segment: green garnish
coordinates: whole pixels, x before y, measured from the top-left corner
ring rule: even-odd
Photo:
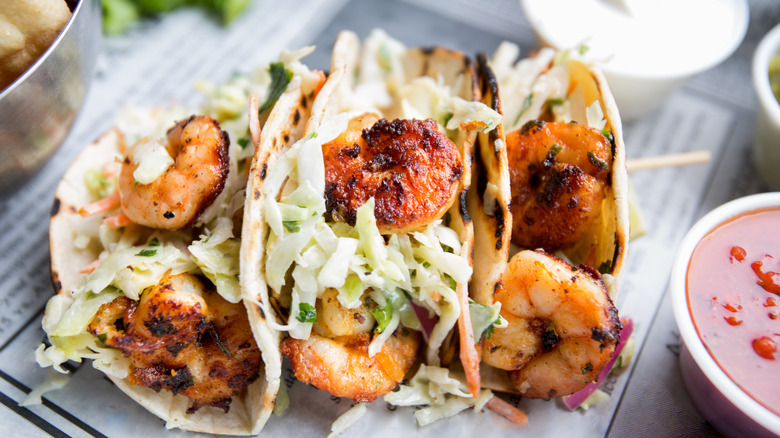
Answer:
[[[148,246],[152,247],[156,247],[160,246],[160,242],[155,236],[148,244]]]
[[[269,93],[267,99],[259,109],[259,113],[262,113],[266,110],[270,109],[286,89],[293,76],[292,72],[286,68],[282,62],[271,63],[269,67],[269,72],[271,76],[271,84]]]
[[[563,104],[564,103],[564,99],[560,98],[552,98],[547,100],[546,104],[548,108],[551,108],[555,106],[559,106]]]
[[[123,33],[132,25],[143,17],[167,13],[175,9],[192,6],[204,8],[207,12],[218,15],[224,25],[229,24],[249,6],[250,0],[101,0],[103,29],[106,34],[111,35]]]
[[[250,141],[251,140],[247,137],[242,137],[237,140],[238,145],[243,149],[245,149],[248,145]]]
[[[578,51],[579,51],[580,55],[584,55],[589,49],[589,48],[587,45],[583,44],[579,46]]]
[[[608,163],[605,161],[596,156],[593,152],[588,152],[587,155],[589,162],[601,170],[607,170],[609,167]]]
[[[393,312],[392,304],[388,303],[382,307],[377,306],[370,310],[370,313],[373,315],[377,322],[377,332],[382,333],[386,329],[392,318]]]
[[[457,286],[457,283],[453,277],[448,276],[449,281],[449,285],[452,290],[456,290]]]
[[[554,158],[558,153],[562,151],[562,146],[556,143],[553,143],[548,151],[546,158],[550,160],[554,159]]]
[[[157,251],[156,249],[144,249],[139,252],[140,253],[135,254],[136,256],[147,257],[151,257],[156,255]]]
[[[107,339],[107,335],[104,333],[97,335],[98,340],[102,343],[105,344]]]
[[[598,271],[602,274],[606,274],[610,272],[612,265],[612,260],[604,260],[598,267]]]
[[[297,222],[298,221],[283,221],[283,225],[286,230],[291,233],[294,233],[300,231],[300,227]]]
[[[607,138],[610,143],[614,142],[614,137],[610,129],[603,129],[604,130],[601,130],[602,135],[603,135]]]
[[[220,338],[214,326],[211,326],[210,330],[210,334],[212,338],[217,345],[221,352],[226,356],[231,358],[233,357],[228,348],[224,344]]]
[[[525,99],[519,113],[516,118],[514,122],[514,125],[518,123],[522,115],[531,107],[533,99],[533,93],[530,93]]]
[[[299,312],[296,318],[299,322],[306,323],[317,323],[317,318],[316,309],[311,305],[307,303],[299,303]]]

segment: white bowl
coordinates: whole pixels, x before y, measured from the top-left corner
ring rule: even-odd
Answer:
[[[634,120],[650,114],[661,106],[673,91],[694,75],[716,66],[732,54],[744,37],[749,19],[747,0],[519,0],[524,12],[542,44],[559,50],[573,48],[583,44],[589,47],[588,55],[594,59],[603,72],[615,99],[623,121]]]
[[[769,62],[780,50],[780,23],[764,36],[755,51],[752,64],[752,78],[759,105],[756,118],[754,145],[754,161],[758,171],[762,178],[776,189],[780,189],[780,132],[780,105],[772,92],[768,75]]]
[[[705,419],[726,436],[755,438],[780,436],[780,417],[762,405],[746,393],[728,377],[709,353],[699,336],[691,316],[687,299],[686,280],[689,263],[694,250],[701,239],[716,227],[734,217],[746,212],[768,207],[780,207],[780,192],[772,192],[744,197],[727,203],[713,210],[698,221],[685,236],[679,248],[673,265],[670,284],[671,296],[675,318],[683,343],[680,359],[681,374],[687,390],[694,404]]]

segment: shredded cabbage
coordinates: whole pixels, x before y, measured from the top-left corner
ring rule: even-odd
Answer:
[[[234,237],[232,232],[233,224],[229,218],[221,217],[216,220],[216,226],[212,231],[200,236],[199,240],[193,242],[188,248],[193,260],[201,270],[212,282],[216,287],[219,294],[228,301],[232,303],[238,303],[241,299],[238,277],[239,271],[239,260],[240,240]]]
[[[500,316],[501,302],[497,302],[490,306],[479,304],[469,298],[469,308],[474,338],[475,342],[479,341],[483,334],[488,338],[492,335],[494,329],[508,327],[508,322]]]
[[[135,181],[141,184],[148,184],[154,181],[162,175],[174,162],[166,148],[162,143],[149,137],[145,137],[133,146],[133,152],[134,162],[138,165],[133,174]]]
[[[465,383],[451,376],[450,371],[444,368],[421,364],[419,370],[407,385],[400,385],[398,389],[385,395],[384,399],[387,403],[397,406],[426,406],[415,411],[415,416],[420,426],[424,426],[440,419],[454,415],[472,406],[479,411],[493,395],[490,390],[482,390],[476,398],[472,397]]]
[[[29,406],[41,404],[42,402],[41,398],[43,394],[61,389],[66,386],[70,379],[68,376],[50,369],[44,381],[32,390],[18,406]]]
[[[331,432],[328,436],[328,438],[334,438],[348,429],[353,424],[359,420],[366,412],[366,404],[358,403],[339,416],[334,422],[331,427]]]

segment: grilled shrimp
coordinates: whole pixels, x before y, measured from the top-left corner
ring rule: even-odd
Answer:
[[[101,306],[88,327],[89,332],[99,337],[106,346],[120,349],[131,362],[128,380],[131,384],[146,386],[158,391],[164,389],[187,396],[193,402],[188,412],[193,412],[203,406],[214,406],[228,410],[231,399],[257,375],[261,362],[261,356],[252,334],[245,309],[242,305],[229,303],[212,290],[208,290],[199,278],[187,273],[163,278],[159,284],[144,290],[139,303],[123,296]]]
[[[281,342],[281,351],[287,357],[298,380],[311,384],[336,396],[352,398],[356,402],[371,402],[380,396],[389,392],[398,385],[415,362],[420,345],[420,338],[417,332],[399,328],[385,342],[381,350],[372,357],[367,354],[375,321],[365,306],[354,309],[345,309],[336,298],[337,291],[329,289],[318,299],[317,308],[318,322],[313,325],[314,332],[305,340],[288,337]]]
[[[334,140],[323,145],[326,184],[325,193],[327,213],[333,220],[346,222],[354,226],[357,209],[371,197],[375,198],[375,213],[378,227],[382,233],[406,232],[425,225],[443,216],[454,201],[463,170],[463,161],[455,144],[437,129],[437,123],[432,120],[395,120],[390,122],[372,113],[367,113],[351,120],[346,131]]]
[[[509,327],[496,329],[494,334],[483,343],[483,361],[492,366],[509,371],[509,378],[523,396],[531,398],[549,398],[572,394],[596,379],[611,358],[619,340],[620,324],[617,311],[610,299],[599,274],[588,267],[576,268],[561,260],[540,251],[525,250],[518,253],[512,258],[502,279],[504,285],[496,290],[494,299],[502,303],[501,316],[509,321]]]
[[[610,140],[597,130],[574,123],[531,121],[518,130],[506,135],[511,191],[511,210],[513,217],[512,241],[525,248],[542,248],[553,251],[567,247],[580,240],[591,224],[599,215],[612,162],[612,152]]]
[[[140,157],[135,156],[143,144],[152,141],[148,138],[143,139],[130,148],[122,162],[118,185],[122,211],[132,222],[154,228],[173,230],[185,228],[193,224],[203,210],[209,206],[224,188],[229,168],[229,139],[226,132],[220,129],[218,122],[207,116],[193,116],[188,119],[179,122],[168,131],[166,149],[174,161],[158,178],[147,184],[139,183],[134,176]]]

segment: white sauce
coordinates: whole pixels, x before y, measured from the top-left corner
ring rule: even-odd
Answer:
[[[588,57],[604,62],[608,69],[615,72],[638,73],[650,76],[694,72],[719,62],[724,55],[730,52],[743,37],[747,20],[747,6],[744,0],[523,0],[523,7],[529,20],[545,42],[559,49],[576,47],[584,43],[589,48]]]

